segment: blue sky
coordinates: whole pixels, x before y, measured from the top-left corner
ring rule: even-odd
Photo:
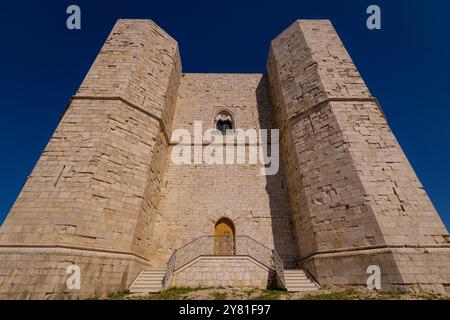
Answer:
[[[331,19],[370,89],[380,101],[393,130],[446,225],[450,227],[450,201],[448,183],[450,179],[450,112],[448,98],[449,92],[450,56],[449,25],[450,1],[426,1],[400,0],[378,1],[352,0],[238,1],[132,1],[99,1],[4,1],[0,6],[1,47],[0,54],[0,91],[1,95],[0,138],[0,222],[4,219],[54,130],[71,97],[76,91],[117,18],[151,18],[179,41],[184,72],[235,72],[242,73],[265,72],[269,42],[296,19],[321,18]],[[370,31],[365,27],[366,9],[371,4],[378,4],[382,10],[382,31]],[[66,8],[71,4],[80,5],[82,12],[82,31],[70,31],[66,29]]]

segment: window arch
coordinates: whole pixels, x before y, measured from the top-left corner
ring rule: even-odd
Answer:
[[[226,134],[234,130],[234,120],[233,116],[231,112],[227,110],[220,110],[216,115],[214,120],[216,129],[223,134]]]

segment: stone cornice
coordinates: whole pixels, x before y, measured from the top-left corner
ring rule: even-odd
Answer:
[[[298,260],[300,263],[318,256],[330,254],[334,254],[339,255],[339,254],[356,252],[365,251],[375,250],[390,251],[390,249],[421,249],[425,250],[430,249],[450,249],[450,244],[425,245],[389,245],[383,244],[381,245],[365,246],[350,248],[343,248],[339,249],[327,250],[318,251]]]
[[[39,249],[56,250],[60,249],[65,250],[74,250],[101,253],[111,254],[132,256],[135,258],[143,260],[147,262],[151,261],[145,257],[132,252],[122,251],[118,250],[114,250],[103,248],[99,248],[83,246],[63,245],[65,244],[57,245],[35,244],[0,244],[0,250],[5,249],[32,249],[34,250]]]

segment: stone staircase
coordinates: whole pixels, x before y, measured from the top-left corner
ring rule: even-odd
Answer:
[[[319,288],[318,284],[309,277],[304,270],[298,269],[292,270],[284,270],[286,288],[288,292],[302,292],[317,291]]]
[[[143,294],[160,292],[162,289],[162,283],[164,276],[166,272],[165,270],[143,270],[139,275],[130,287],[130,293],[141,293]]]

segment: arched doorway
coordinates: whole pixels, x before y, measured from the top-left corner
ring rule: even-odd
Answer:
[[[234,225],[230,219],[222,218],[216,223],[214,231],[214,255],[235,255],[235,230]]]

